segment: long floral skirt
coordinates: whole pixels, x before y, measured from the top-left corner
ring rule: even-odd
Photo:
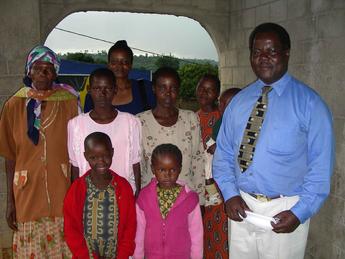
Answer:
[[[31,258],[29,259],[38,258],[47,258],[51,259],[66,258],[72,258],[72,255],[64,239],[63,224],[63,218],[61,217],[49,218],[51,217],[45,217],[35,221],[28,222],[22,223],[18,223],[18,231],[14,232],[13,243],[13,258]]]
[[[216,188],[214,184],[211,186],[206,186],[205,205],[205,211],[203,219],[204,229],[204,259],[229,259],[228,231],[228,219],[224,210],[224,204],[219,193]]]

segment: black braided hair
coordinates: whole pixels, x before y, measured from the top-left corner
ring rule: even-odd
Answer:
[[[127,44],[126,40],[118,40],[108,51],[108,61],[109,63],[112,52],[116,51],[117,50],[123,50],[127,52],[130,58],[130,62],[132,65],[133,61],[133,52],[129,46]]]
[[[216,88],[218,94],[220,93],[221,85],[219,78],[216,75],[207,73],[208,74],[204,74],[200,79],[198,83],[198,86],[202,80],[213,80],[215,82]]]
[[[154,160],[155,162],[157,158],[158,160],[158,156],[163,155],[169,154],[174,156],[179,165],[182,166],[182,153],[178,147],[177,146],[170,143],[166,144],[161,144],[155,147],[152,153],[151,160],[151,164],[154,164]]]

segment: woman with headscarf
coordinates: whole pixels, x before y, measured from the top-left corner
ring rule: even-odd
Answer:
[[[70,119],[77,115],[78,109],[76,92],[70,86],[55,83],[60,64],[60,60],[54,52],[45,46],[37,46],[29,53],[26,64],[26,74],[23,81],[25,85],[5,103],[1,114],[0,125],[0,155],[4,157],[7,177],[7,187],[8,191],[6,219],[10,228],[14,230],[13,245],[13,252],[14,258],[60,258],[71,257],[71,254],[64,240],[63,229],[63,213],[62,209],[64,196],[70,184],[69,160],[67,149],[67,124]]]

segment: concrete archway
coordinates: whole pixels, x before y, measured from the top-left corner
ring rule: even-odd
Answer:
[[[214,43],[209,34],[198,22],[188,17],[182,16],[155,14],[122,12],[98,11],[89,11],[85,12],[76,12],[68,15],[55,26],[46,39],[44,44],[57,52],[65,53],[68,52],[78,52],[83,51],[88,53],[105,52],[117,41],[124,38],[133,49],[135,55],[152,55],[157,57],[161,55],[172,55],[183,62],[183,60],[196,58],[208,60],[213,64],[218,64],[218,53]],[[134,60],[134,67],[137,68],[138,64]]]
[[[3,66],[0,65],[0,75],[11,76],[11,80],[18,85],[20,84],[26,53],[35,45],[39,43],[43,44],[46,38],[51,31],[63,18],[72,13],[83,11],[119,11],[146,13],[166,14],[184,16],[195,20],[201,24],[209,34],[214,43],[219,57],[220,71],[222,72],[222,64],[226,64],[225,60],[228,55],[227,51],[229,44],[229,10],[230,6],[228,1],[188,1],[163,1],[159,0],[123,1],[106,1],[98,2],[87,0],[68,1],[56,0],[33,0],[22,3],[18,1],[4,1],[7,3],[2,3],[4,10],[8,10],[1,19],[11,25],[0,33],[6,40],[0,47],[0,52],[4,58]],[[223,73],[219,73],[224,87],[230,86],[231,77]],[[0,95],[7,95],[16,90],[9,87],[7,87]],[[6,79],[4,85],[10,82]],[[18,10],[18,6],[22,7]],[[17,39],[21,39],[19,43]]]
[[[228,41],[227,37],[221,29],[228,25],[228,20],[223,17],[227,17],[226,8],[225,9],[220,20],[221,14],[218,14],[212,18],[213,15],[207,15],[208,10],[206,8],[200,7],[192,12],[188,9],[181,9],[176,12],[174,9],[167,8],[167,4],[160,3],[149,6],[132,5],[118,4],[109,5],[105,4],[96,6],[92,1],[85,1],[90,3],[84,3],[81,5],[66,5],[62,8],[55,8],[55,12],[51,12],[51,5],[42,5],[41,25],[40,42],[43,43],[49,34],[57,24],[67,16],[75,12],[86,11],[106,11],[115,12],[122,11],[138,13],[147,13],[176,15],[190,18],[198,22],[206,31],[210,36],[216,48],[219,59],[219,64],[222,63],[221,59],[225,56],[224,53],[228,45]],[[223,87],[230,86],[229,77],[224,77],[220,72],[220,76]],[[174,4],[170,5],[174,7]]]
[[[198,22],[209,34],[214,43],[217,50],[218,54],[226,47],[227,42],[223,34],[218,32],[216,24],[211,22],[207,19],[201,13],[190,13],[186,11],[178,13],[167,10],[158,6],[153,10],[148,8],[144,8],[132,7],[125,8],[121,6],[107,6],[105,5],[102,9],[98,4],[98,8],[91,9],[93,7],[85,8],[83,9],[69,6],[63,9],[58,9],[57,13],[50,14],[49,18],[43,8],[42,23],[41,21],[42,26],[41,33],[41,41],[46,38],[53,28],[64,18],[70,14],[75,12],[86,11],[103,11],[118,12],[123,11],[137,13],[146,13],[163,14],[183,16],[190,18]],[[44,7],[48,9],[51,7]]]

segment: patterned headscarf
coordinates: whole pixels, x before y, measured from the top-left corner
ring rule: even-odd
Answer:
[[[26,75],[29,75],[31,69],[35,61],[44,61],[53,64],[56,72],[56,74],[58,74],[61,61],[60,60],[60,59],[55,52],[54,52],[49,48],[45,46],[38,45],[31,50],[27,58],[27,60],[25,70]]]

